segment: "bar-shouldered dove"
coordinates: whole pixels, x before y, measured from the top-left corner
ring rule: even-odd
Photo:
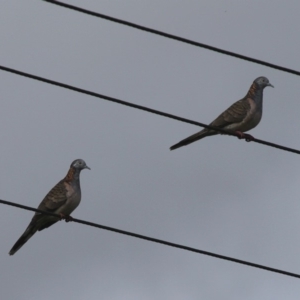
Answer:
[[[61,218],[36,212],[27,228],[20,238],[19,238],[8,254],[12,255],[16,252],[37,232],[49,227],[64,217],[66,220],[71,219],[70,215],[80,203],[81,199],[81,193],[79,176],[82,169],[90,169],[82,159],[78,159],[73,161],[67,174],[59,183],[55,185],[45,197],[38,207],[39,210],[60,214]]]
[[[260,121],[262,116],[263,92],[264,88],[268,86],[274,87],[269,81],[266,77],[259,77],[254,80],[250,88],[245,97],[231,105],[230,107],[221,114],[212,122],[209,125],[232,132],[238,134],[241,138],[247,136],[251,139],[253,137],[249,135],[242,133],[250,130],[258,125]],[[176,144],[170,147],[170,150],[173,150],[183,146],[187,145],[203,138],[207,136],[215,135],[221,133],[214,130],[205,128],[197,133],[190,136]]]

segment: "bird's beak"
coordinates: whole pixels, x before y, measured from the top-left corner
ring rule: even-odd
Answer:
[[[86,166],[85,165],[85,169],[87,169],[91,170],[90,167]]]
[[[270,83],[267,84],[267,85],[274,88],[274,86]]]

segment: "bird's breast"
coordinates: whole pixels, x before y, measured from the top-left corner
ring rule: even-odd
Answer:
[[[70,215],[77,207],[79,204],[81,200],[81,192],[80,188],[77,188],[70,184],[66,184],[67,196],[67,200],[65,205],[61,212],[62,213],[66,215]]]
[[[244,132],[248,131],[252,129],[258,125],[261,119],[262,115],[262,107],[258,107],[256,103],[251,99],[249,102],[250,104],[250,109],[246,117],[240,125],[240,131]]]

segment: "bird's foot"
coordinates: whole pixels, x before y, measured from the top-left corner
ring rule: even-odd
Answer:
[[[253,141],[255,139],[252,135],[244,133],[240,131],[236,131],[235,133],[239,139],[244,139],[248,142]]]
[[[73,219],[69,214],[67,217],[66,215],[65,222],[72,222],[73,220]]]
[[[58,215],[60,216],[60,220],[63,220],[64,218],[65,222],[69,222],[73,221],[73,218],[69,215],[65,215],[61,213]]]

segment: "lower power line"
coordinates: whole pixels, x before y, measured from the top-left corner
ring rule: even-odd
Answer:
[[[247,265],[247,266],[257,268],[276,273],[300,279],[300,274],[293,273],[278,269],[246,261],[214,253],[194,248],[186,246],[147,236],[119,229],[98,224],[74,218],[70,219],[77,223],[110,231],[129,236],[145,240],[184,250],[225,260],[233,262],[240,264]],[[56,216],[61,219],[61,216],[53,213],[37,209],[27,206],[12,202],[0,199],[0,203],[16,207],[23,209],[53,216]]]

